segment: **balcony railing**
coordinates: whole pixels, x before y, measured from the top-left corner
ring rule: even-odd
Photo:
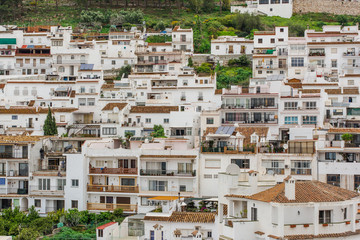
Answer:
[[[284,175],[284,168],[266,168],[266,172],[267,174],[271,174]]]
[[[196,172],[195,170],[191,171],[172,170],[170,170],[152,169],[140,169],[140,175],[145,176],[179,176],[179,175],[183,176],[187,176],[191,177],[192,176],[196,176]]]
[[[27,159],[28,157],[28,155],[27,154],[15,153],[9,153],[3,152],[1,153],[0,154],[0,159]]]
[[[311,169],[296,169],[292,168],[291,170],[291,174],[294,175],[311,175]]]
[[[7,188],[7,194],[28,194],[28,188]]]
[[[129,186],[111,185],[87,185],[87,191],[90,192],[119,192],[134,193],[138,193],[139,191],[139,187],[137,186]]]
[[[26,177],[30,174],[27,172],[20,172],[17,170],[10,170],[9,169],[8,174],[7,176],[14,177]]]
[[[66,171],[66,167],[64,167],[66,166],[62,167],[59,165],[49,165],[44,167],[40,166],[39,165],[38,171]]]
[[[137,212],[137,205],[135,204],[123,204],[105,203],[87,203],[87,209],[90,210],[110,211],[112,211],[119,208],[123,209],[123,211],[130,212]]]
[[[106,168],[90,168],[90,174],[137,174],[138,170],[137,168],[108,168],[104,167]]]
[[[204,153],[226,153],[230,154],[235,153],[254,153],[255,151],[255,149],[253,148],[243,148],[241,151],[241,149],[237,147],[228,146],[226,147],[202,147],[201,150]]]

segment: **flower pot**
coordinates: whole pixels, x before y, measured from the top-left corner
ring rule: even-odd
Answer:
[[[296,225],[290,225],[290,228],[296,228]]]
[[[350,223],[350,221],[346,221],[346,225],[349,225]]]
[[[306,228],[309,227],[309,224],[304,224],[305,229]]]
[[[327,227],[328,225],[329,224],[326,223],[322,224],[324,227]]]
[[[356,223],[359,223],[359,220],[356,220]]]

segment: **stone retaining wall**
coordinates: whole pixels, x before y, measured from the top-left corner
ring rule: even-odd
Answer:
[[[324,12],[339,15],[347,14],[348,15],[360,15],[360,1],[350,0],[352,1],[346,0],[293,0],[293,13],[302,13],[315,12],[319,13]]]

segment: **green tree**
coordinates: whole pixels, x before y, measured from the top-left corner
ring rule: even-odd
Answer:
[[[203,0],[189,0],[190,8],[195,12],[198,14],[200,11],[203,5]]]
[[[21,228],[20,234],[14,239],[19,240],[32,240],[37,239],[40,235],[38,231],[32,228],[23,228],[22,230]]]
[[[342,135],[341,138],[343,141],[347,142],[351,142],[353,138],[353,135],[348,133],[346,133]]]
[[[160,31],[164,31],[166,27],[164,22],[162,21],[160,21],[156,24],[155,29]]]
[[[121,77],[127,78],[128,76],[131,72],[131,66],[129,65],[125,65],[127,66],[122,66],[119,71],[118,73],[118,77],[117,75],[116,80],[120,80],[123,78]]]
[[[189,57],[188,60],[188,65],[189,67],[193,67],[194,65],[193,66],[193,61],[191,57]]]
[[[79,211],[76,209],[69,209],[66,214],[65,217],[66,224],[71,227],[77,226],[79,224],[81,216]]]
[[[57,135],[57,129],[55,119],[52,115],[52,113],[50,108],[49,106],[48,113],[48,114],[43,127],[45,137],[46,136],[50,136]]]
[[[165,136],[164,129],[162,125],[154,125],[154,132],[152,134],[153,137],[156,138],[165,138]]]

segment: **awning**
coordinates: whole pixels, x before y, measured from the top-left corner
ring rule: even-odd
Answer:
[[[153,200],[164,201],[169,201],[176,200],[179,198],[176,196],[157,196],[155,197],[147,199],[149,200]]]
[[[0,45],[15,45],[16,43],[16,38],[0,38]]]

